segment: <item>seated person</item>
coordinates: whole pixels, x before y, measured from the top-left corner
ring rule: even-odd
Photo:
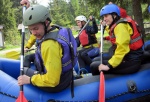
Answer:
[[[82,45],[82,50],[81,48],[78,52],[78,60],[80,69],[84,68],[87,66],[85,65],[89,65],[93,62],[92,61],[91,57],[94,57],[98,55],[99,53],[99,45],[97,41],[96,35],[94,35],[98,32],[98,28],[94,17],[92,16],[89,17],[89,18],[92,22],[92,26],[88,25],[87,23],[88,23],[86,17],[82,15],[78,16],[75,19],[76,22],[79,27],[82,31],[80,31],[80,33],[76,38],[77,46],[80,47],[78,46]],[[90,52],[95,52],[91,54],[90,53]],[[86,23],[87,25],[85,25]],[[83,28],[84,27],[86,28]]]
[[[58,29],[58,31],[53,31],[53,27],[50,25],[51,21],[49,11],[47,8],[41,5],[33,5],[26,10],[23,15],[23,24],[28,27],[31,32],[36,38],[38,40],[37,49],[35,53],[35,66],[37,70],[33,70],[30,68],[27,69],[24,73],[24,75],[20,75],[18,78],[18,85],[31,84],[45,91],[50,92],[59,92],[63,90],[68,87],[71,83],[73,78],[73,70],[72,72],[73,66],[75,64],[73,64],[71,56],[72,56],[70,49],[70,45],[64,41],[63,41],[60,39],[58,39],[62,41],[58,41],[57,38],[59,36],[53,36],[61,33],[57,33],[62,29]],[[75,39],[73,39],[73,35],[71,41],[73,40],[74,42],[73,44],[73,48],[76,48],[76,43]],[[28,1],[28,0],[21,0],[22,4],[30,3]],[[64,32],[66,36],[64,37],[68,39],[68,34],[69,34],[66,29]],[[64,52],[64,47],[67,49]],[[71,61],[71,63],[67,63]],[[63,45],[64,43],[64,46],[61,46]],[[32,14],[32,18],[31,16]]]
[[[112,47],[110,48],[109,55],[110,56],[105,59],[101,59],[102,61],[102,63],[100,63],[100,60],[92,62],[90,66],[92,71],[92,74],[95,75],[99,74],[99,71],[104,71],[104,73],[126,74],[133,73],[138,71],[140,67],[143,53],[142,47],[143,45],[143,41],[141,37],[141,34],[139,33],[135,23],[132,19],[128,17],[123,19],[120,16],[120,11],[117,5],[113,4],[108,4],[101,9],[100,14],[103,18],[103,19],[109,27],[109,33],[110,39],[108,40],[112,43]],[[135,41],[136,38],[138,38],[139,39]],[[111,12],[110,10],[111,8]],[[132,28],[131,26],[132,24]],[[124,22],[125,21],[127,22]]]

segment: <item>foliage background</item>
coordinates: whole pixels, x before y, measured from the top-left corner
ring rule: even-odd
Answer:
[[[84,15],[88,18],[91,15],[95,16],[98,22],[101,19],[99,15],[100,10],[102,7],[110,2],[110,0],[50,0],[51,1],[49,5],[50,5],[50,14],[52,21],[53,24],[58,24],[62,26],[69,27],[76,26],[75,22],[74,20],[76,16],[80,15]],[[20,0],[0,0],[0,25],[2,25],[4,26],[3,35],[4,33],[5,42],[5,46],[11,44],[14,46],[19,46],[21,43],[21,35],[17,28],[18,26],[22,21],[22,8],[20,4]],[[150,4],[150,0],[111,0],[114,3],[127,10],[127,13],[136,20],[141,27],[143,32],[143,34],[145,34],[143,21],[144,22],[149,22],[150,14],[149,14],[147,9]],[[31,4],[34,4],[36,0],[32,0]],[[76,34],[79,32],[73,31],[74,34]],[[31,34],[29,33],[25,34],[27,35]]]

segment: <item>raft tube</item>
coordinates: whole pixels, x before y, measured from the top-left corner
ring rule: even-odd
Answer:
[[[144,64],[139,71],[139,72],[133,74],[123,75],[105,74],[105,96],[106,102],[117,102],[128,101],[138,99],[142,97],[146,97],[146,96],[150,95],[150,64],[148,63],[149,64]],[[87,102],[98,101],[99,86],[100,82],[99,75],[95,76],[90,75],[80,79],[74,80],[74,95],[73,99],[71,95],[71,91],[70,87],[60,92],[56,93],[50,93],[43,91],[36,87],[32,85],[24,85],[24,94],[27,100],[31,102],[48,102],[48,100],[59,101],[73,101],[71,102],[78,101],[85,101]],[[20,68],[20,61],[0,58],[0,83],[1,81],[0,88],[0,102],[15,102],[15,101],[19,94],[20,87],[18,86],[16,78],[19,76]]]

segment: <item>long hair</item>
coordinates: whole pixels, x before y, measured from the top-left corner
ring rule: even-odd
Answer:
[[[118,13],[113,12],[115,13],[111,13],[113,20],[114,21],[110,24],[109,28],[111,28],[112,25],[118,21],[121,17],[116,14]],[[115,16],[116,16],[116,17],[115,18]]]

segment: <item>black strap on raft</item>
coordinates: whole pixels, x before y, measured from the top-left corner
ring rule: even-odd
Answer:
[[[70,28],[67,28],[68,33],[69,37],[69,43],[70,41],[69,45],[70,44],[69,48],[70,46],[71,57],[72,63],[72,67],[73,67],[74,67],[74,57],[75,59],[74,52],[73,45],[72,45],[70,33]],[[73,69],[74,68],[72,68],[72,75],[71,88],[71,95],[73,99],[74,96],[74,82]]]

